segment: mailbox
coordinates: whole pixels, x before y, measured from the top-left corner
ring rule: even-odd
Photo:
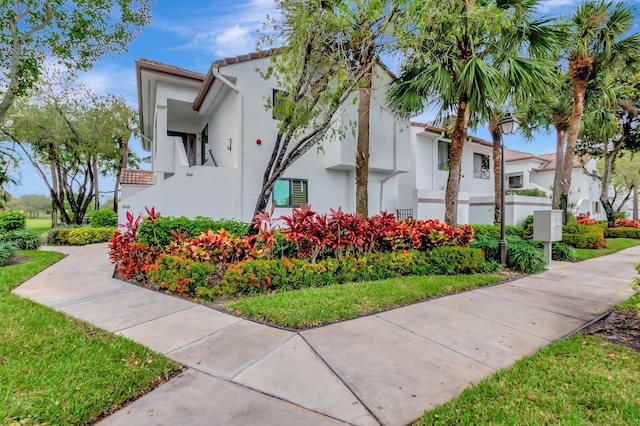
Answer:
[[[562,227],[563,223],[562,210],[545,210],[543,211],[534,211],[534,233],[533,238],[536,240],[545,242],[560,241],[562,240]]]

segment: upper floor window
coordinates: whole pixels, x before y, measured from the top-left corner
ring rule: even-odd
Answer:
[[[450,146],[448,142],[438,141],[438,170],[449,171],[449,148]]]
[[[508,188],[512,189],[516,189],[524,187],[523,186],[523,176],[521,175],[518,175],[514,176],[509,176],[508,179]]]
[[[272,196],[273,204],[277,207],[299,207],[303,204],[308,203],[308,193],[307,189],[308,183],[306,180],[298,179],[290,179],[286,178],[284,179],[280,179],[275,183]]]
[[[489,156],[477,153],[474,153],[473,160],[473,178],[487,179],[491,178],[490,177],[490,163]]]

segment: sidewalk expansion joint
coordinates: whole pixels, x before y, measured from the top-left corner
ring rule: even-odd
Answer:
[[[140,325],[147,324],[154,321],[171,315],[174,314],[188,310],[193,308],[193,306],[187,306],[186,308],[177,310],[166,314],[164,314],[155,318],[148,320],[120,329],[113,331],[113,333],[119,333],[123,331]]]
[[[351,393],[377,422],[381,425],[384,424],[367,405],[359,396],[343,379],[320,354],[306,338],[299,332],[297,333],[307,345],[313,352],[332,373]]]

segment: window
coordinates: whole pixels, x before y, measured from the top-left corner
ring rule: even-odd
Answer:
[[[449,143],[442,141],[438,141],[438,170],[449,171]]]
[[[272,119],[282,120],[284,116],[282,109],[283,107],[283,98],[287,93],[280,90],[274,89],[272,91]]]
[[[518,175],[516,176],[509,176],[508,179],[508,188],[513,189],[522,188],[523,186],[523,177],[522,175]]]
[[[307,204],[308,200],[307,181],[298,179],[279,179],[275,184],[273,190],[273,204],[277,207],[299,207],[303,204]]]
[[[594,214],[599,214],[600,212],[600,203],[597,201],[593,201],[592,204],[593,209],[592,209]]]
[[[491,178],[490,177],[490,163],[489,156],[481,154],[474,153],[473,162],[473,178],[487,179]]]

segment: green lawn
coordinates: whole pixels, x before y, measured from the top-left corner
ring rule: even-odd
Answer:
[[[51,227],[51,217],[43,217],[41,218],[33,218],[27,219],[27,228],[33,230],[37,232],[43,232],[48,231]]]
[[[575,249],[577,257],[576,259],[581,261],[610,254],[633,246],[640,245],[640,239],[620,238],[609,238],[605,240],[605,248],[595,249]]]
[[[163,356],[125,338],[115,335],[13,294],[9,290],[63,257],[58,253],[39,251],[20,251],[19,255],[28,257],[29,262],[0,268],[0,368],[0,424],[29,424],[72,425],[89,423],[116,409],[123,403],[137,397],[181,368]]]
[[[425,414],[415,425],[448,425],[453,424],[472,425],[538,425],[551,424],[574,425],[639,425],[640,413],[640,381],[638,373],[640,355],[630,349],[609,343],[599,336],[587,336],[577,334],[572,337],[544,348],[534,355],[521,359],[512,367],[501,371],[462,392],[460,396]]]
[[[476,274],[474,275],[439,276],[408,276],[370,282],[349,283],[316,288],[308,288],[300,290],[250,297],[225,304],[224,308],[239,314],[283,326],[298,328],[304,328],[351,318],[415,302],[430,297],[447,294],[504,280],[505,276]]]

